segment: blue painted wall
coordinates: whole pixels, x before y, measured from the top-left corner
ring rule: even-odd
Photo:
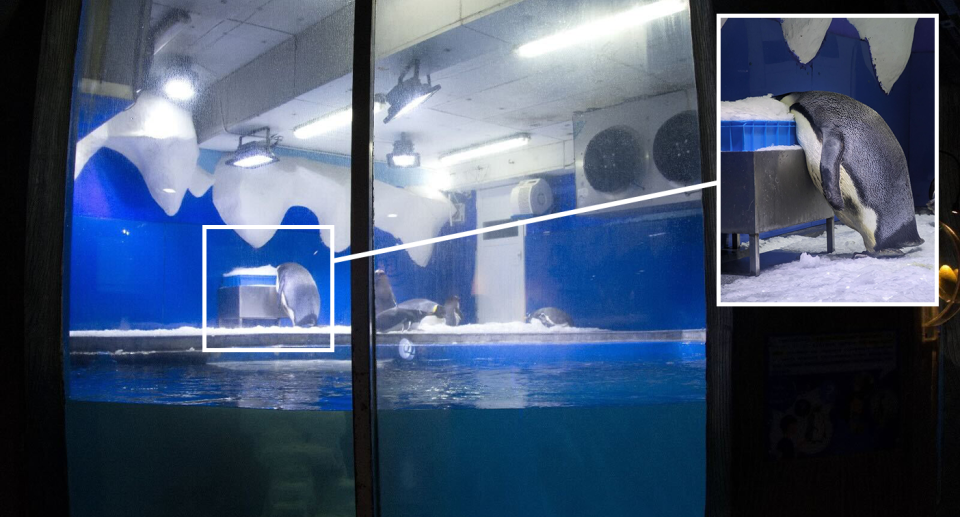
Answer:
[[[788,47],[779,22],[772,19],[729,19],[721,30],[721,63],[720,72],[721,100],[728,101],[753,96],[812,90],[832,91],[850,96],[876,110],[892,129],[907,156],[915,205],[925,205],[929,198],[928,189],[934,177],[934,100],[933,19],[922,19],[917,22],[912,55],[906,68],[888,95],[881,89],[874,72],[868,43],[859,40],[855,29],[844,19],[834,20],[817,56],[807,65],[800,64]]]
[[[152,199],[139,172],[120,154],[105,148],[95,155],[74,184],[67,295],[70,329],[159,328],[199,325],[202,317],[201,224],[224,224],[212,203],[212,190],[198,198],[186,193],[179,213],[168,217]],[[573,217],[527,226],[527,307],[559,306],[571,314],[578,325],[633,330],[704,327],[702,219],[698,204],[684,216],[653,220],[620,212],[615,216]],[[315,232],[281,231],[257,251],[231,231],[208,232],[207,321],[216,322],[216,294],[223,274],[235,267],[251,267],[293,260],[309,267],[327,308],[329,252]],[[416,266],[405,251],[376,256],[375,264],[387,272],[398,299],[427,298],[441,302],[451,295],[459,295],[466,322],[475,321],[476,307],[471,293],[475,271],[476,236],[436,244],[430,263],[425,267]],[[336,264],[335,324],[350,324],[350,286],[349,263]],[[556,199],[555,211],[575,208],[573,175],[551,179]],[[464,205],[465,222],[444,226],[440,234],[447,235],[476,227],[475,198],[463,193],[456,200]],[[320,224],[309,210],[295,206],[286,215],[281,224]],[[379,178],[396,185],[415,184],[423,178],[384,169],[375,172]],[[287,150],[281,152],[346,165],[346,158]],[[199,164],[211,172],[222,153],[202,150]],[[375,228],[375,245],[380,248],[398,243],[392,235]],[[105,104],[89,120],[103,121],[123,106]],[[96,125],[88,122],[77,132],[83,135]],[[327,309],[319,321],[328,322]]]
[[[531,312],[545,306],[558,307],[569,313],[577,326],[624,330],[648,330],[705,328],[705,305],[702,209],[698,200],[651,210],[627,210],[605,215],[585,215],[562,218],[528,226],[525,246],[526,266],[527,306]],[[555,195],[556,210],[575,209],[575,186],[573,174],[550,179]]]

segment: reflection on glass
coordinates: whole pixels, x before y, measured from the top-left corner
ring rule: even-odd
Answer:
[[[74,95],[74,149],[65,294],[68,321],[67,420],[72,515],[350,515],[354,513],[349,340],[349,264],[334,265],[330,258],[349,254],[349,96],[354,8],[348,0],[324,2],[85,0]],[[334,353],[253,353],[243,347],[328,347],[332,330],[339,346]],[[338,232],[287,229],[292,225],[333,225]],[[309,124],[348,106],[336,123]],[[201,352],[202,333],[214,352]],[[240,353],[218,352],[221,347],[240,347]]]
[[[374,124],[374,156],[388,165],[375,171],[374,200],[389,193],[386,184],[431,195],[437,220],[416,204],[375,209],[375,248],[412,244],[410,228],[422,228],[426,239],[497,226],[491,231],[375,256],[380,497],[383,515],[703,515],[705,403],[703,225],[698,191],[580,215],[522,225],[529,218],[598,205],[699,183],[701,176],[691,37],[686,1],[599,1],[442,2],[424,1],[378,4],[376,92],[387,92],[406,79],[412,66],[437,91],[402,117]],[[397,167],[397,141],[409,142],[418,154],[419,167]]]

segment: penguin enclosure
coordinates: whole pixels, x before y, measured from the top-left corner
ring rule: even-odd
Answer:
[[[726,18],[720,30],[720,249],[720,303],[904,303],[937,304],[937,247],[939,227],[936,216],[936,64],[935,23],[932,17],[842,18],[755,18]]]
[[[72,515],[355,515],[354,421],[357,329],[374,327],[372,357],[379,504],[382,516],[702,515],[705,502],[705,284],[699,122],[689,7],[685,1],[377,1],[371,84],[362,84],[353,74],[363,9],[349,1],[85,0],[77,49],[65,238],[64,311],[69,480]],[[358,292],[354,266],[362,259],[369,265],[369,289]],[[373,119],[369,144],[358,140],[356,121]],[[357,216],[356,200],[368,192],[372,218]],[[371,177],[358,167],[359,153],[372,147]],[[354,320],[358,299],[372,306],[370,321]],[[357,244],[358,223],[366,220],[370,241]]]

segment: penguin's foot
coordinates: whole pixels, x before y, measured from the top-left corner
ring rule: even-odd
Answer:
[[[863,253],[858,253],[854,254],[853,258],[862,258],[866,257],[881,258],[895,258],[904,256],[905,254],[902,250],[895,248],[889,248],[891,249],[876,250],[872,252],[866,251]]]

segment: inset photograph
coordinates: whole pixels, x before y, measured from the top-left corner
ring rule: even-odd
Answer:
[[[936,305],[938,232],[936,212],[937,165],[937,41],[933,15],[838,17],[719,16],[719,210],[718,303],[722,305],[788,304],[793,305]]]

